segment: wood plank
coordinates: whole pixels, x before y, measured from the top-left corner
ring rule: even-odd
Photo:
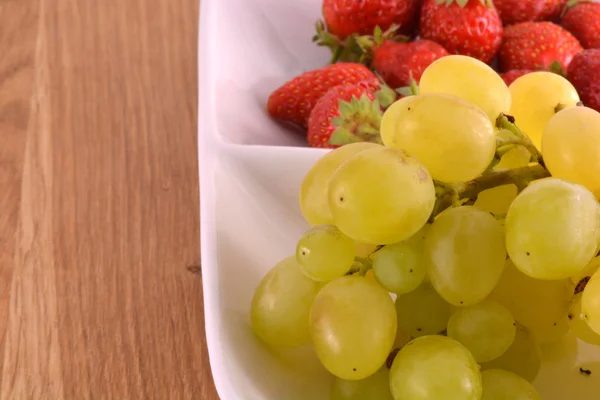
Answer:
[[[6,331],[0,398],[110,399],[216,399],[205,346],[201,279],[187,271],[186,266],[200,263],[197,158],[197,40],[198,2],[193,0],[129,0],[116,7],[114,2],[66,0],[41,0],[36,9],[33,2],[0,2],[0,6],[32,10],[32,41],[12,44],[33,56],[34,66],[28,77],[30,87],[19,90],[27,106],[16,121],[25,126],[10,141],[11,150],[0,152],[15,157],[13,172],[0,174],[10,191],[11,218],[0,219],[0,238],[18,236],[13,256],[3,259],[1,281],[0,301],[11,315],[0,320]],[[0,25],[10,19],[0,11]],[[0,60],[0,71],[6,68],[6,59]],[[23,23],[16,30],[24,33]]]

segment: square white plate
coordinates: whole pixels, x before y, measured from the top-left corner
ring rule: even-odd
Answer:
[[[279,352],[270,351],[253,336],[249,322],[249,306],[253,292],[263,275],[279,260],[293,254],[297,239],[308,226],[301,217],[297,196],[301,180],[310,167],[325,151],[306,148],[304,137],[272,121],[264,110],[268,95],[283,82],[303,72],[327,64],[328,51],[311,43],[315,22],[320,16],[321,0],[202,0],[199,54],[199,159],[200,163],[202,259],[206,330],[211,366],[218,393],[223,400],[327,400],[332,377],[320,366],[310,348]],[[545,365],[536,382],[544,400],[597,400],[600,396],[600,351],[574,341],[572,349],[579,346],[579,352],[569,359],[559,351],[547,352]],[[591,369],[594,375],[588,377],[578,373],[581,366]]]

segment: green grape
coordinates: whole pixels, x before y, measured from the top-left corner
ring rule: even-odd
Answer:
[[[359,257],[363,258],[367,258],[377,249],[378,245],[374,244],[369,244],[360,242],[355,240],[356,256]]]
[[[409,102],[404,104],[397,117],[399,126],[392,141],[386,144],[394,148],[400,148],[415,156],[429,171],[434,179],[449,183],[469,181],[482,174],[490,164],[494,156],[496,148],[496,140],[493,125],[482,110],[459,98],[444,94],[431,93],[416,96]]]
[[[554,178],[546,178],[533,183],[520,193],[509,208],[505,222],[507,251],[515,265],[524,273],[534,278],[552,280],[568,278],[581,272],[595,255],[597,248],[598,204],[593,194],[582,186]]]
[[[302,214],[308,223],[312,226],[326,224],[331,225],[333,221],[329,207],[327,194],[330,178],[340,165],[349,158],[363,150],[381,147],[380,145],[373,143],[361,142],[345,145],[340,147],[327,153],[316,162],[305,176],[301,185],[299,199],[300,206]]]
[[[570,307],[568,320],[570,328],[574,335],[582,341],[595,345],[600,346],[600,334],[593,331],[585,320],[584,315],[581,309],[582,293],[578,293],[573,298]]]
[[[512,202],[516,198],[518,190],[516,185],[512,184],[498,186],[481,192],[480,192],[474,204],[474,206],[484,211],[486,211],[499,216],[506,214]]]
[[[587,284],[583,292],[581,302],[581,309],[584,315],[584,318],[592,330],[599,334],[600,334],[600,271],[597,271],[591,278]]]
[[[393,103],[384,113],[381,121],[380,128],[380,134],[383,144],[387,146],[393,142],[396,132],[397,127],[399,126],[398,119],[399,114],[403,107],[415,98],[414,96],[408,96],[400,99]]]
[[[541,400],[540,395],[530,382],[511,372],[499,369],[490,369],[482,372],[483,392],[482,400]]]
[[[328,281],[344,275],[349,271],[354,261],[356,251],[354,241],[340,231],[335,226],[327,225],[321,225],[312,228],[302,236],[297,245],[296,252],[296,258],[301,267],[302,271],[310,278],[317,281]]]
[[[523,167],[528,165],[531,159],[531,155],[530,151],[526,148],[520,145],[516,145],[510,150],[502,156],[500,161],[494,168],[494,170],[504,170]]]
[[[330,400],[393,400],[390,389],[389,371],[385,365],[374,374],[362,380],[358,380],[350,381],[337,378],[334,383],[331,394]]]
[[[523,326],[517,324],[517,328],[515,338],[512,344],[506,352],[501,356],[489,362],[481,363],[482,370],[501,369],[515,373],[528,381],[533,382],[537,376],[541,368],[541,351],[539,345],[532,334]]]
[[[272,347],[298,347],[310,342],[309,327],[309,315],[314,299],[322,286],[305,276],[300,269],[295,257],[288,257],[278,263],[265,275],[256,289],[251,304],[251,324],[255,334]]]
[[[504,245],[504,235],[502,227],[492,215],[472,206],[463,206],[447,210],[438,216],[432,225],[426,239],[425,250],[429,278],[438,293],[448,302],[456,306],[465,306],[477,304],[490,294],[497,283],[503,271],[506,255]]]
[[[423,258],[423,248],[408,242],[399,242],[399,243],[388,245],[376,252],[373,259],[373,268],[374,274],[378,282],[387,290],[394,293],[399,294],[407,293],[413,291],[423,283],[426,273],[426,269]]]
[[[509,114],[516,118],[516,123],[530,138],[537,148],[541,150],[541,141],[544,130],[548,122],[556,113],[556,107],[560,105],[567,107],[574,107],[580,100],[576,90],[568,80],[557,74],[545,71],[541,71],[527,74],[514,81],[509,88],[512,99],[512,105]]]
[[[413,339],[410,335],[410,334],[400,327],[398,327],[396,336],[393,348],[401,348]]]
[[[338,378],[349,380],[361,380],[375,373],[385,362],[396,338],[397,320],[393,301],[387,292],[375,282],[360,276],[346,276],[327,283],[317,295],[310,313],[310,335],[317,356],[326,369]]]
[[[590,108],[584,107],[575,107],[563,110],[551,118],[545,128],[542,139],[542,149],[544,160],[553,177],[564,179],[585,186],[597,196],[600,196],[600,155],[598,151],[600,147],[600,113]]]
[[[398,327],[413,337],[417,337],[434,334],[438,334],[446,329],[451,314],[450,305],[445,301],[441,297],[429,283],[424,283],[417,289],[409,293],[398,296],[395,303],[398,317]]]
[[[433,335],[418,338],[410,342],[399,351],[394,360],[390,373],[390,382],[392,394],[395,400],[480,400],[482,395],[482,381],[479,367],[470,352],[458,342],[445,336]]]
[[[487,299],[476,305],[459,309],[451,317],[448,324],[447,335],[458,341],[471,351],[476,361],[481,362],[490,361],[503,355],[513,343],[516,332],[516,323],[511,313],[507,308],[496,302]]]
[[[536,339],[537,342],[541,345],[546,345],[555,343],[560,341],[569,333],[569,327],[568,314],[566,313],[554,322],[540,325],[527,324],[530,331]]]
[[[425,245],[425,240],[429,231],[431,227],[431,224],[427,223],[415,234],[409,238],[404,241],[408,243],[411,245],[417,246],[423,250]]]
[[[343,232],[355,240],[368,243],[385,245],[402,241],[413,235],[424,226],[432,211],[435,201],[435,190],[431,176],[418,160],[401,149],[395,149],[381,146],[374,149],[362,151],[351,158],[339,167],[331,179],[329,186],[329,202],[335,225]]]
[[[488,65],[471,57],[460,55],[452,55],[435,60],[424,72],[420,80],[420,93],[444,93],[459,97],[481,108],[493,124],[500,114],[509,112],[511,105],[511,96],[507,86],[500,76]]]
[[[579,274],[575,275],[570,278],[573,284],[578,285],[582,279],[587,278],[591,278],[594,274],[600,267],[600,257],[594,257],[588,264]]]
[[[487,299],[496,301],[508,308],[517,322],[526,326],[531,330],[541,330],[558,324],[567,314],[568,306],[575,287],[569,279],[557,280],[540,280],[529,277],[515,267],[511,260],[507,260],[504,270],[497,285]]]

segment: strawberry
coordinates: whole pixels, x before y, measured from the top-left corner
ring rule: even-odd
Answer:
[[[569,66],[567,76],[570,81],[576,89],[584,105],[600,112],[600,49],[587,49],[574,56],[572,61]]]
[[[504,24],[508,25],[522,22],[533,21],[551,20],[556,18],[560,15],[568,0],[531,0],[527,1],[519,0],[494,0],[494,4]]]
[[[319,99],[330,89],[341,84],[350,83],[356,83],[365,80],[377,81],[376,76],[364,65],[356,63],[339,63],[319,69],[303,73],[277,89],[269,96],[267,107],[268,112],[273,118],[294,123],[306,128],[311,111]]]
[[[563,17],[561,24],[564,28],[571,32],[580,42],[584,48],[600,48],[600,3],[588,1],[579,1],[573,6],[569,8]]]
[[[352,34],[371,34],[377,25],[383,30],[387,30],[392,24],[400,25],[402,33],[411,34],[415,27],[415,22],[420,0],[323,0],[322,11],[328,31],[342,41]]]
[[[386,84],[394,88],[406,87],[410,85],[411,76],[418,83],[425,69],[436,60],[442,57],[449,55],[448,51],[438,44],[428,40],[421,39],[413,42],[405,43],[399,43],[388,40],[373,50],[373,57],[371,65],[379,74]]]
[[[319,100],[311,112],[308,124],[307,140],[310,147],[331,148],[336,148],[348,143],[365,141],[381,143],[379,135],[379,130],[382,114],[382,110],[375,94],[376,86],[368,82],[361,82],[354,84],[346,84],[337,86],[331,89],[323,96]]]
[[[508,86],[517,79],[522,76],[535,71],[533,70],[521,69],[523,70],[512,70],[505,73],[500,74],[500,75],[506,84]]]
[[[549,69],[553,62],[558,62],[562,68],[566,70],[574,55],[583,50],[578,40],[571,34],[561,27],[550,22],[524,22],[506,27],[504,31],[504,39],[499,54],[499,66],[501,71],[509,71],[515,69]]]
[[[493,59],[502,42],[502,23],[496,10],[490,0],[425,0],[421,11],[420,26],[420,37],[434,41],[440,44],[452,54],[458,54],[467,55],[488,63]]]

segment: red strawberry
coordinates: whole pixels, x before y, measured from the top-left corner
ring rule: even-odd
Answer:
[[[425,0],[421,13],[420,24],[420,37],[434,41],[440,44],[452,54],[458,54],[467,55],[488,63],[493,59],[502,42],[502,24],[499,16],[490,0]]]
[[[579,1],[566,12],[561,22],[562,26],[569,31],[580,41],[584,48],[600,48],[600,3],[588,1]]]
[[[512,70],[505,73],[500,74],[500,75],[506,84],[508,86],[517,79],[522,76],[532,72],[536,72],[533,70],[528,70],[524,69],[522,70]]]
[[[323,0],[322,12],[328,31],[342,41],[351,34],[371,34],[377,25],[383,30],[387,30],[392,24],[400,25],[403,33],[411,34],[414,29],[416,17],[420,0]]]
[[[600,49],[588,49],[575,55],[568,69],[568,78],[576,89],[581,99],[585,106],[592,108],[600,112]]]
[[[508,25],[522,22],[533,21],[551,20],[558,17],[561,13],[568,0],[531,0],[527,1],[519,0],[494,0],[494,4],[504,24]]]
[[[561,27],[550,22],[524,22],[506,27],[504,31],[504,39],[499,54],[499,64],[501,72],[516,69],[549,69],[553,62],[558,62],[562,68],[566,70],[574,55],[583,50],[577,39]]]
[[[291,122],[306,128],[310,113],[317,101],[331,88],[346,83],[356,83],[365,80],[377,81],[376,76],[362,64],[354,63],[339,63],[319,69],[307,72],[286,83],[271,94],[268,100],[267,108],[269,113],[273,118]]]
[[[382,114],[380,104],[377,100],[374,91],[378,88],[367,82],[362,82],[355,84],[347,84],[338,86],[331,89],[318,101],[311,113],[308,125],[307,139],[309,147],[336,148],[348,143],[366,141],[380,143],[379,130]]]
[[[380,75],[387,84],[393,88],[406,87],[410,85],[410,79],[412,74],[413,79],[418,83],[425,69],[436,60],[450,54],[440,45],[432,41],[420,39],[413,42],[405,43],[399,43],[391,41],[387,41],[373,50],[373,57],[371,65]]]

